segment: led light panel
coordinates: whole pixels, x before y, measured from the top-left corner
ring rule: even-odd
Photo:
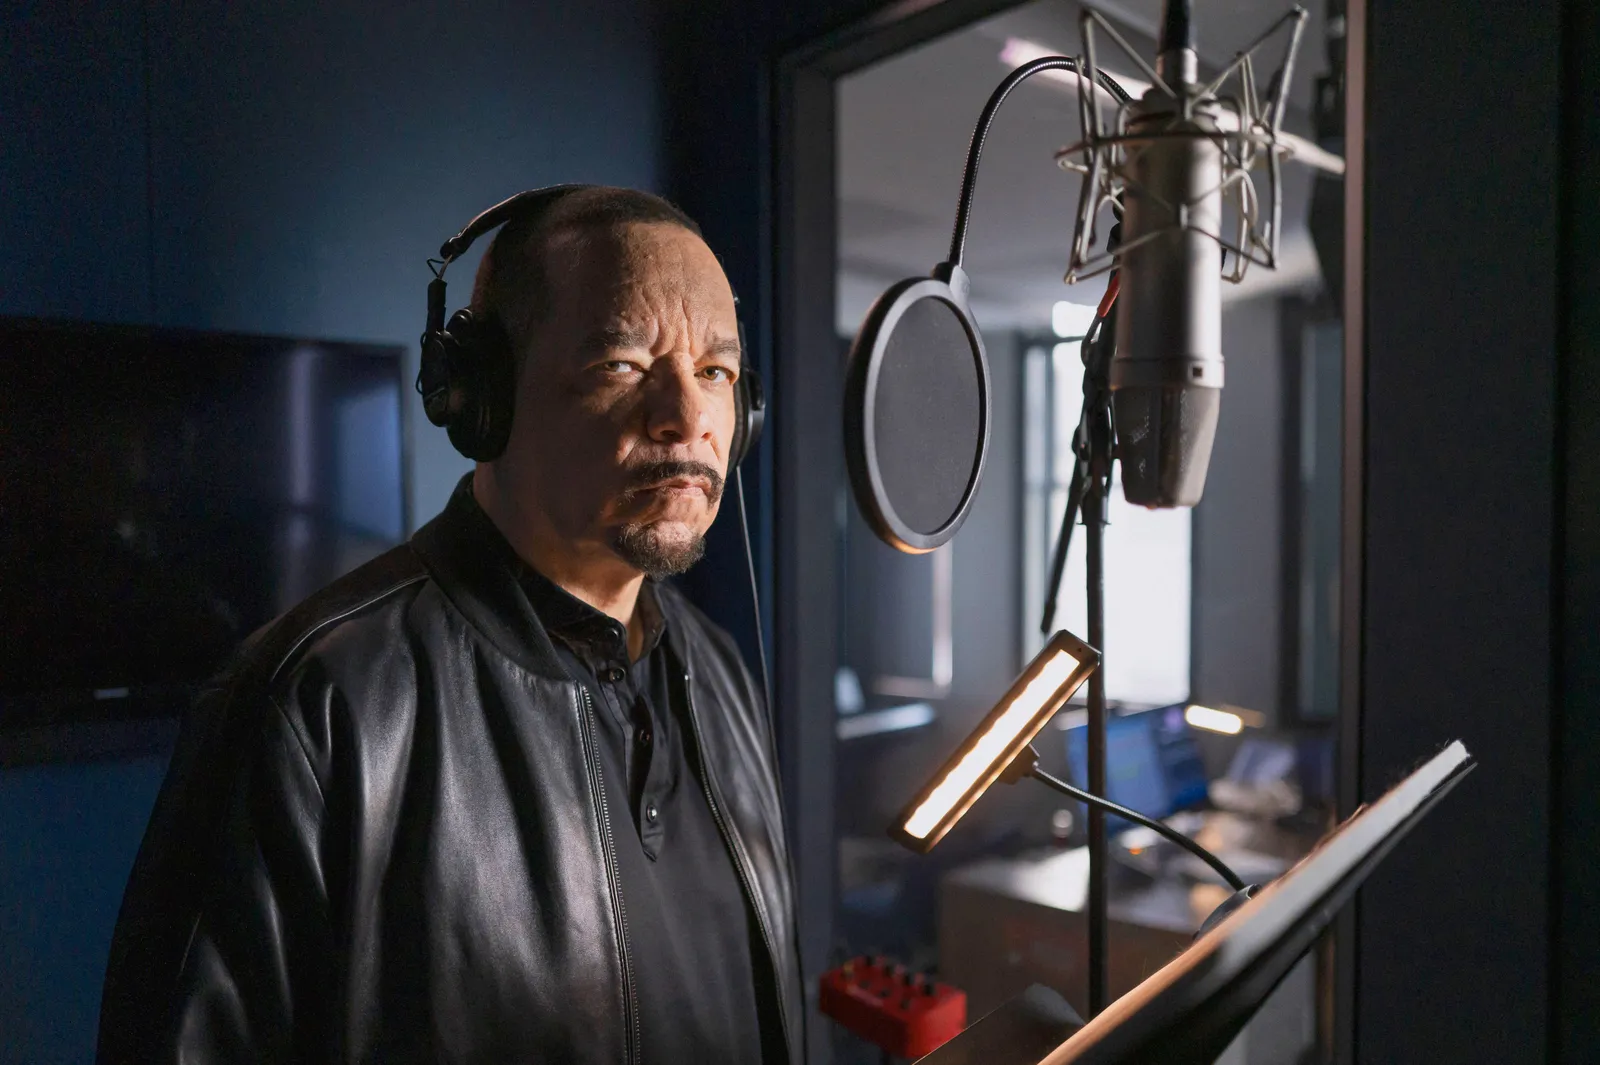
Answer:
[[[1055,634],[986,717],[894,821],[889,834],[914,852],[925,853],[933,847],[1057,712],[1099,664],[1099,652],[1063,630]]]

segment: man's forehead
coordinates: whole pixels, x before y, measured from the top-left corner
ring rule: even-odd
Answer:
[[[734,296],[718,261],[701,239],[689,231],[670,224],[634,224],[598,240],[574,246],[566,293],[584,336],[582,347],[599,349],[652,348],[668,333],[675,335],[686,327],[707,352],[739,354]]]
[[[571,234],[552,245],[553,259],[562,260],[573,274],[582,275],[585,283],[615,290],[666,289],[713,298],[725,296],[731,300],[731,289],[719,261],[700,237],[685,228],[669,223],[632,223],[595,231]]]
[[[613,351],[644,351],[686,344],[700,356],[739,359],[741,355],[735,307],[731,289],[713,253],[694,233],[673,224],[634,223],[606,232],[566,232],[547,244],[547,323],[564,335],[559,346],[582,360]]]

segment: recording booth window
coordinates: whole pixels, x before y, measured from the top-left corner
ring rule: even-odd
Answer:
[[[1105,551],[1106,647],[1111,649],[1105,664],[1108,701],[1125,709],[1140,709],[1181,703],[1190,696],[1192,561],[1191,509],[1149,510],[1126,503],[1117,480],[1108,502],[1108,532]],[[1022,613],[1020,658],[1027,662],[1044,643],[1038,624],[1074,461],[1073,442],[1082,401],[1082,361],[1070,314],[1062,312],[1078,304],[1057,304],[1056,335],[1025,338],[1022,364],[1023,431]],[[1056,624],[1072,632],[1086,632],[1084,536],[1074,536],[1062,582]]]

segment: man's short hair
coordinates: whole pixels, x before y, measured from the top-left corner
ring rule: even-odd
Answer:
[[[660,223],[677,225],[700,237],[700,228],[690,217],[664,198],[641,190],[606,186],[585,186],[561,196],[539,210],[514,217],[499,229],[481,260],[475,279],[471,303],[474,313],[490,313],[497,317],[519,351],[521,335],[548,314],[552,295],[546,253],[554,238],[576,230],[612,230],[631,223]]]

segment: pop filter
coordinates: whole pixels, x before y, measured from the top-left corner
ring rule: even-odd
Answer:
[[[932,551],[951,539],[966,518],[976,493],[987,452],[990,417],[990,382],[982,340],[968,305],[968,278],[960,266],[942,262],[931,277],[907,279],[891,287],[873,304],[850,351],[844,402],[845,449],[851,483],[858,506],[877,535],[891,546],[913,555]]]

